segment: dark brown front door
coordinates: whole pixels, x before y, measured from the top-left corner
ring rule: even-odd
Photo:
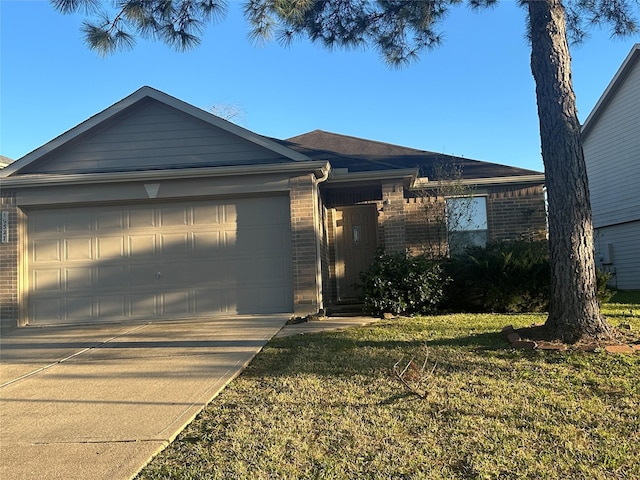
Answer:
[[[361,205],[357,206],[341,207],[336,209],[336,270],[338,286],[338,300],[343,301],[349,301],[356,300],[360,292],[355,288],[360,281],[360,273],[368,268],[374,259],[377,247],[377,211],[375,205]]]

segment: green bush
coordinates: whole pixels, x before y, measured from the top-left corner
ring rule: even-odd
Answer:
[[[447,274],[453,279],[446,291],[446,308],[453,311],[492,312],[504,312],[509,313],[546,311],[548,307],[550,286],[550,278],[548,246],[546,241],[531,242],[519,241],[515,242],[489,244],[486,248],[474,247],[467,249],[464,254],[455,257],[445,264]]]
[[[445,263],[445,272],[453,280],[446,288],[444,305],[447,310],[455,311],[514,313],[548,311],[550,292],[550,273],[548,241],[524,241],[491,243],[486,248],[474,247],[466,250],[464,254],[456,257]],[[606,286],[611,275],[596,269],[599,301],[604,302],[610,298],[611,292]]]
[[[607,302],[614,296],[615,292],[614,290],[609,288],[608,283],[610,281],[612,274],[608,272],[606,272],[596,269],[598,296],[600,303],[604,303]]]
[[[365,313],[376,315],[380,315],[384,313],[401,314],[427,314],[435,311],[443,298],[443,291],[447,281],[444,276],[442,266],[425,255],[411,256],[406,253],[387,254],[382,253],[377,255],[371,266],[360,275],[362,282],[361,286]]]

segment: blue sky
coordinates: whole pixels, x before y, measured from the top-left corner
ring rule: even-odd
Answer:
[[[443,24],[445,43],[437,49],[423,54],[418,62],[400,70],[386,66],[375,50],[329,50],[302,40],[285,49],[275,42],[257,47],[247,39],[248,27],[241,14],[241,2],[230,0],[229,13],[225,21],[209,27],[198,49],[181,54],[162,44],[140,40],[135,49],[104,58],[85,47],[80,30],[83,15],[62,15],[54,11],[47,0],[0,0],[0,154],[17,159],[147,84],[207,111],[216,105],[230,105],[242,112],[236,122],[257,133],[282,139],[318,129],[427,150],[542,171],[534,84],[530,71],[524,11],[512,1],[503,1],[494,9],[475,13],[464,6],[453,9]],[[574,81],[580,120],[584,121],[635,42],[640,41],[640,36],[613,41],[607,31],[596,30],[584,44],[572,49]]]

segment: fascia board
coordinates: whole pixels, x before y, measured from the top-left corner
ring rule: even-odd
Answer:
[[[309,157],[227,121],[203,110],[150,87],[144,86],[128,96],[31,152],[4,168],[0,170],[0,178],[6,178],[45,155],[80,136],[98,125],[106,121],[145,98],[151,98],[235,135],[294,161],[310,161]]]
[[[29,175],[14,177],[9,177],[2,180],[2,186],[6,188],[58,186],[62,185],[114,183],[143,181],[184,179],[193,178],[277,174],[294,174],[313,173],[317,178],[321,178],[330,172],[330,163],[323,161],[309,161],[305,162],[256,165],[178,169],[143,171],[52,175]]]
[[[361,172],[337,173],[332,174],[325,184],[329,186],[336,184],[370,182],[378,182],[384,180],[402,179],[407,181],[409,185],[413,185],[417,179],[418,171],[417,169],[398,169],[394,170],[370,171]]]
[[[545,174],[536,174],[534,175],[511,176],[499,177],[494,177],[478,178],[455,180],[452,182],[465,186],[479,186],[494,185],[517,184],[540,184],[545,182]],[[427,188],[438,185],[439,181],[436,180],[432,181],[425,179],[418,179],[415,183],[414,189]]]
[[[582,126],[582,133],[583,137],[587,136],[608,104],[611,102],[617,91],[623,83],[632,69],[635,63],[640,60],[640,43],[636,43],[631,50],[614,76],[590,113]]]

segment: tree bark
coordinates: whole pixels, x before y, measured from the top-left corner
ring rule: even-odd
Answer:
[[[597,287],[593,245],[593,229],[587,176],[581,140],[581,128],[578,120],[571,76],[571,61],[566,33],[565,12],[561,0],[530,0],[528,4],[531,47],[531,66],[536,85],[536,93],[540,125],[541,145],[548,199],[548,212],[551,273],[551,289],[550,308],[546,326],[551,337],[570,342],[574,342],[584,337],[607,338],[611,336],[611,329],[600,312],[597,294]]]

